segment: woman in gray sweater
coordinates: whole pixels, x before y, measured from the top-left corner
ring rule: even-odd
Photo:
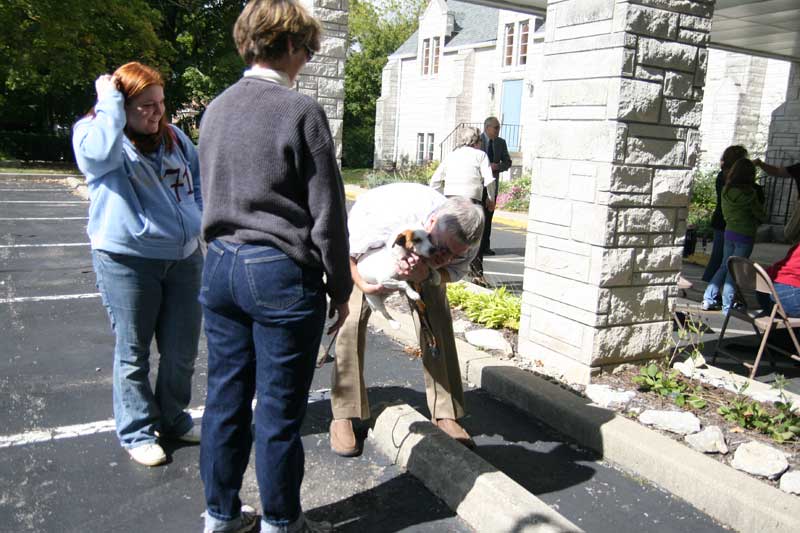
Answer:
[[[205,206],[201,230],[208,246],[200,295],[208,344],[208,388],[201,448],[201,475],[206,489],[206,532],[258,530],[258,519],[251,508],[243,507],[238,495],[252,445],[251,422],[255,417],[256,471],[263,511],[260,532],[320,532],[327,529],[304,518],[299,499],[304,469],[304,456],[300,433],[325,319],[326,292],[331,300],[331,317],[338,315],[332,330],[338,329],[348,313],[348,299],[352,289],[344,191],[326,115],[316,100],[293,90],[294,79],[320,46],[320,26],[296,0],[256,0],[249,2],[235,24],[234,37],[240,54],[249,66],[243,77],[211,102],[201,123],[199,148]],[[254,394],[257,400],[254,412],[251,407]]]

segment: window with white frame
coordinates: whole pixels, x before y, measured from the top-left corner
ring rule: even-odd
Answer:
[[[529,20],[524,20],[519,23],[519,47],[517,57],[517,65],[526,65],[528,56]]]
[[[440,37],[433,37],[432,54],[433,58],[432,61],[432,74],[438,74],[439,70],[440,41]]]
[[[430,71],[430,39],[424,39],[422,43],[422,75],[428,75]]]
[[[421,72],[423,76],[434,75],[438,74],[440,62],[441,44],[441,37],[434,37],[432,38],[424,39],[422,42],[421,59]]]
[[[434,133],[427,133],[427,146],[426,161],[433,161],[434,149]]]
[[[515,24],[511,23],[505,25],[504,40],[504,53],[503,66],[510,66],[513,64],[514,54],[514,29]]]
[[[416,159],[419,164],[424,163],[425,149],[425,133],[417,133],[417,155]]]

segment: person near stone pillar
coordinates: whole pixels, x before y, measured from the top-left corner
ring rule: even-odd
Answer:
[[[710,282],[714,275],[720,267],[723,255],[725,226],[725,220],[722,211],[722,193],[725,183],[726,175],[736,161],[748,155],[747,149],[740,145],[734,145],[726,148],[723,153],[720,160],[721,169],[717,175],[715,182],[716,198],[717,202],[711,220],[711,226],[713,230],[712,252],[702,278],[703,281]]]
[[[497,193],[499,189],[499,174],[511,168],[512,162],[505,140],[499,136],[501,124],[497,117],[491,116],[484,120],[484,130],[481,136],[481,147],[487,154],[494,179],[494,187],[484,187],[483,194],[483,202],[485,219],[484,230],[478,255],[473,265],[473,270],[476,275],[483,277],[483,255],[491,256],[495,254],[490,245],[490,239],[492,220],[496,204]]]
[[[753,162],[743,157],[735,162],[726,177],[726,182],[722,192],[722,209],[726,224],[723,257],[719,268],[710,281],[703,296],[702,309],[707,310],[718,308],[716,302],[722,287],[722,311],[726,315],[732,305],[735,289],[727,268],[728,258],[732,256],[749,257],[752,252],[757,228],[766,218],[764,204],[759,195],[755,181],[756,168]]]
[[[430,328],[422,328],[416,306],[411,306],[420,346],[428,406],[432,422],[450,436],[468,447],[474,446],[469,434],[455,421],[464,415],[464,402],[461,378],[449,304],[446,293],[446,283],[458,281],[468,273],[470,263],[478,251],[483,225],[483,211],[466,198],[458,196],[448,198],[431,188],[420,184],[398,183],[375,188],[360,196],[350,211],[348,219],[351,273],[355,286],[350,298],[351,313],[344,322],[336,341],[334,368],[332,375],[331,402],[333,418],[330,427],[330,443],[332,452],[349,458],[361,452],[353,429],[353,420],[366,420],[371,416],[364,377],[364,360],[367,325],[371,312],[363,295],[385,292],[382,286],[365,282],[358,272],[357,262],[363,255],[382,248],[392,234],[399,230],[421,227],[430,233],[436,252],[424,261],[413,254],[398,262],[398,273],[402,278],[418,283]],[[432,267],[440,274],[440,284],[435,284],[431,275]],[[431,340],[435,340],[438,353],[431,349]]]

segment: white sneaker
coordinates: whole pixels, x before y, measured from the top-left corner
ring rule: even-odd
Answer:
[[[162,447],[155,443],[150,443],[128,449],[127,451],[134,461],[145,466],[157,466],[166,462],[167,457]]]
[[[184,442],[189,443],[196,444],[201,442],[201,425],[194,425],[185,433],[177,437],[178,440]]]

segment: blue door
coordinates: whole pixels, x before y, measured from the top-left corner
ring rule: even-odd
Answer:
[[[517,152],[520,148],[520,134],[521,104],[523,80],[503,80],[503,87],[501,109],[501,128],[500,137],[506,140],[509,152]]]

